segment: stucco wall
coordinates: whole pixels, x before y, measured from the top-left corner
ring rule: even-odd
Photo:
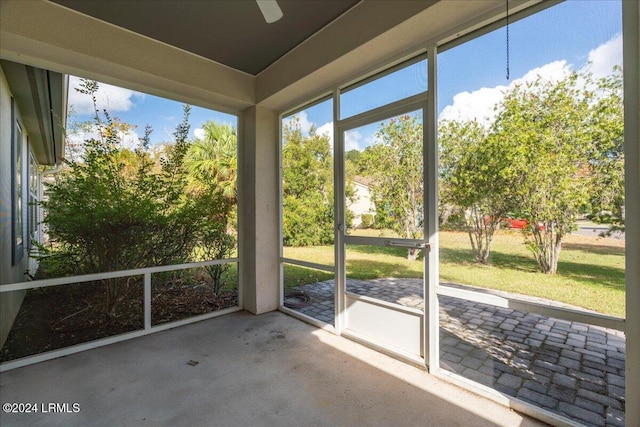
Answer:
[[[354,181],[354,186],[356,199],[352,203],[348,203],[348,209],[353,213],[354,217],[352,226],[358,228],[362,222],[362,214],[368,214],[375,215],[375,206],[371,198],[371,192],[368,186]]]
[[[25,253],[21,262],[12,267],[12,236],[11,232],[12,220],[11,176],[12,172],[11,164],[12,160],[11,149],[11,132],[13,124],[11,120],[11,93],[4,73],[0,67],[0,285],[9,283],[23,281],[24,272],[28,267],[28,258]],[[0,293],[0,346],[4,344],[25,295],[25,291]],[[26,224],[26,216],[23,215],[23,224]],[[26,178],[26,174],[23,174],[23,183]],[[15,111],[18,116],[20,111]],[[25,166],[22,173],[26,171]]]
[[[241,124],[239,166],[243,173],[239,178],[240,196],[239,206],[240,264],[240,276],[243,287],[242,291],[243,307],[256,315],[278,309],[279,273],[279,256],[278,159],[278,130],[279,118],[277,112],[259,107],[253,107],[244,111],[241,116]]]

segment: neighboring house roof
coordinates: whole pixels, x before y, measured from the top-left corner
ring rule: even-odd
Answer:
[[[62,74],[1,59],[0,63],[16,103],[19,107],[24,127],[26,128],[34,155],[39,164],[48,165],[57,165],[64,156],[64,129],[67,111],[67,87],[68,77]]]
[[[362,185],[366,187],[370,187],[373,180],[369,178],[357,175],[353,177],[353,183],[354,181],[357,185],[358,184]]]

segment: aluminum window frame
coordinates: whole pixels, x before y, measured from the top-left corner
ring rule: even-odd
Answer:
[[[284,256],[283,231],[284,208],[283,201],[284,196],[283,191],[283,165],[282,161],[283,147],[283,124],[285,120],[301,112],[327,101],[331,100],[334,113],[336,100],[333,93],[326,91],[306,102],[280,113],[278,117],[279,122],[278,127],[278,198],[279,219],[278,224],[279,229],[278,284],[278,310],[286,313],[301,320],[323,329],[335,332],[335,320],[333,325],[321,321],[289,308],[284,305],[284,268],[286,264],[323,271],[334,274],[334,282],[336,279],[336,266],[337,261],[334,253],[334,266],[295,259]],[[333,155],[334,190],[335,195],[335,148]],[[335,136],[336,125],[333,120],[333,132]],[[336,244],[334,236],[334,249]]]
[[[426,50],[428,73],[428,99],[423,124],[425,128],[425,152],[424,169],[429,173],[425,181],[425,198],[429,195],[430,199],[427,205],[431,209],[424,214],[428,222],[424,239],[428,238],[432,249],[429,253],[429,263],[425,262],[426,274],[429,278],[425,295],[426,364],[430,372],[438,377],[549,423],[560,424],[565,423],[567,419],[521,400],[506,396],[495,390],[441,369],[439,365],[439,295],[450,296],[474,302],[487,303],[571,321],[586,323],[622,331],[628,331],[630,322],[638,323],[638,315],[628,316],[631,311],[628,303],[626,319],[582,310],[536,303],[524,298],[448,288],[439,284],[439,243],[437,217],[438,142],[437,137],[437,57],[439,53],[453,48],[494,30],[506,26],[505,14],[499,17],[479,17],[477,21],[451,30],[438,39],[426,41],[425,46],[419,46],[413,49],[413,54],[420,57]],[[410,62],[412,54],[410,49],[390,59],[387,66],[378,66],[343,84],[334,86],[332,90],[334,99],[334,163],[343,162],[343,154],[339,153],[340,145],[340,122],[356,121],[362,115],[370,114],[370,110],[340,120],[340,91],[358,87],[394,71],[405,62]],[[514,7],[508,18],[512,23],[559,4],[562,0],[551,0]],[[340,236],[340,223],[336,223],[335,256],[336,270],[344,261],[344,238]],[[336,334],[341,334],[343,322],[339,316],[343,311],[342,304],[336,300]],[[628,301],[638,294],[638,290],[628,291],[633,279],[628,271],[625,286]],[[336,198],[344,181],[337,170],[334,174]],[[637,354],[638,343],[632,338],[630,344],[627,336],[627,354]],[[344,277],[336,277],[336,297],[344,288]],[[635,157],[625,169],[628,177],[631,167],[637,175],[638,162]],[[638,153],[636,148],[627,136],[624,147],[631,148],[629,154]],[[637,198],[629,197],[627,203],[629,211],[638,206]],[[632,391],[627,384],[627,395],[637,396],[638,385],[634,382]],[[622,29],[625,36],[637,34],[637,29]],[[628,229],[637,233],[636,222],[629,221]],[[623,9],[637,11],[638,7],[623,3]],[[627,258],[638,250],[628,247],[625,252]],[[629,116],[637,113],[637,108],[632,112],[627,108],[624,113]],[[630,46],[637,48],[637,41],[631,37]],[[625,62],[630,55],[625,47]],[[336,216],[342,217],[336,204]],[[626,182],[627,190],[633,184]],[[385,109],[383,105],[374,110]],[[624,93],[628,93],[627,84]]]

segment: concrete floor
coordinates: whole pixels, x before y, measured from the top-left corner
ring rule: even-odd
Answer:
[[[425,371],[413,367],[278,312],[257,316],[240,312],[3,373],[0,377],[0,399],[3,404],[10,402],[36,403],[40,412],[20,415],[0,413],[1,426],[369,426],[539,426],[543,424],[431,376]],[[67,403],[70,413],[43,412],[48,403]],[[80,410],[74,413],[74,402]]]

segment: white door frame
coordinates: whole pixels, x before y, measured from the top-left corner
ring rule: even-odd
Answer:
[[[431,334],[428,330],[429,319],[428,304],[424,305],[424,311],[395,305],[371,298],[350,293],[346,289],[346,244],[355,244],[385,246],[390,244],[411,245],[421,245],[427,238],[430,245],[432,239],[429,233],[432,224],[437,223],[437,205],[435,209],[427,208],[435,197],[426,193],[438,188],[427,184],[432,174],[427,139],[427,122],[429,91],[418,94],[342,120],[338,120],[335,129],[334,147],[335,171],[336,277],[336,318],[335,323],[337,333],[365,344],[381,351],[423,366],[430,360],[428,338]],[[345,133],[353,129],[415,111],[421,111],[423,120],[423,179],[425,183],[425,192],[423,209],[425,213],[424,230],[424,240],[350,236],[346,234],[346,211],[344,159]],[[383,320],[377,321],[370,328],[384,329],[384,325],[402,323],[410,332],[410,340],[414,338],[418,341],[407,344],[414,351],[406,351],[399,347],[394,347],[377,340],[370,334],[363,334],[348,328],[347,315],[348,309],[355,315],[368,317],[370,321],[374,321],[380,316],[389,316],[388,321]],[[435,289],[435,285],[426,284],[431,278],[433,269],[426,266],[432,262],[429,248],[426,248],[423,272],[423,295],[427,303],[428,289]],[[365,324],[369,322],[365,319],[360,325],[366,329]],[[436,217],[427,219],[434,211]],[[337,98],[333,105],[340,105]],[[340,116],[336,110],[334,118]],[[388,337],[390,331],[386,331]]]

